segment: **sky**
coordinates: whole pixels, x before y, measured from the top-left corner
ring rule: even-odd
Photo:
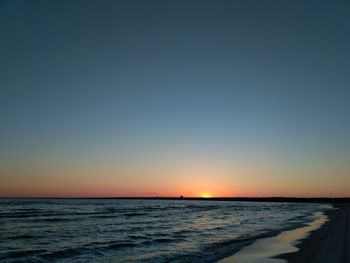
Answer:
[[[0,8],[0,196],[112,197],[117,196],[350,196],[350,3],[346,1],[299,1],[245,0],[231,1],[157,0],[103,1],[79,0],[35,1],[1,0]]]

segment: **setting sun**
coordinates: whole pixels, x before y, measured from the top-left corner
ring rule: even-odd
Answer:
[[[211,198],[212,196],[210,193],[206,192],[205,192],[201,194],[200,197],[205,198]]]

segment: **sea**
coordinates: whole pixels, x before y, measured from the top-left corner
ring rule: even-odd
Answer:
[[[156,262],[216,262],[231,255],[260,238],[273,236],[284,231],[299,227],[315,219],[314,214],[318,211],[328,210],[330,205],[305,203],[286,203],[186,200],[143,200],[95,199],[0,199],[0,262]]]

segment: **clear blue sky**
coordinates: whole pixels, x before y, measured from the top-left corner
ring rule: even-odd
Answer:
[[[39,184],[52,176],[52,170],[61,171],[62,167],[107,166],[117,170],[121,167],[157,167],[161,164],[181,165],[193,162],[206,163],[225,162],[225,167],[235,163],[248,168],[263,163],[271,167],[278,166],[280,172],[273,177],[260,177],[259,172],[253,173],[251,179],[272,180],[283,178],[279,185],[258,193],[264,195],[308,195],[309,187],[312,195],[350,195],[345,189],[350,189],[350,33],[350,5],[348,1],[98,1],[4,1],[0,2],[0,163],[2,171],[0,175],[0,194],[26,193],[17,182],[23,179],[30,181],[32,175],[27,170],[41,171],[42,177],[36,179]],[[165,172],[155,178],[161,185],[144,189],[130,186],[122,172],[116,172],[113,176],[100,180],[120,182],[120,188],[110,189],[108,194],[142,194],[148,190],[162,194],[174,193],[165,189],[173,178]],[[207,177],[219,184],[236,180],[234,175],[221,178],[214,172]],[[242,180],[242,194],[254,194],[254,187]],[[86,191],[80,194],[103,194],[103,185],[96,190],[85,186]],[[293,181],[302,181],[305,188],[297,184],[290,189],[280,190]],[[56,176],[70,180],[71,173],[57,172]],[[225,195],[237,192],[234,185],[225,191]],[[144,178],[150,176],[138,171],[134,178]],[[332,181],[337,182],[328,189],[323,189]],[[49,172],[42,172],[42,167],[50,167]],[[57,190],[56,195],[68,194]],[[72,184],[78,186],[77,178]],[[321,175],[318,171],[328,171]]]

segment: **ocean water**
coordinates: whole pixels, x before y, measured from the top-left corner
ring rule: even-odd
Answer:
[[[316,204],[243,202],[223,201],[154,200],[111,200],[77,199],[11,199],[0,199],[0,262],[215,262],[234,253],[241,248],[251,243],[258,238],[275,235],[282,231],[300,226],[304,223],[312,221],[314,212],[329,209],[327,205]]]

